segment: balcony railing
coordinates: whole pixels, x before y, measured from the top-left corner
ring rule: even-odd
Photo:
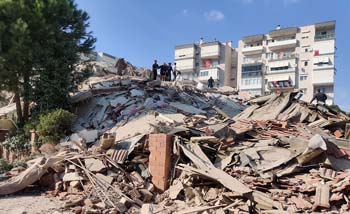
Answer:
[[[177,66],[176,69],[181,71],[186,70],[194,70],[195,67],[193,66]]]
[[[323,40],[334,39],[334,34],[327,34],[323,35],[316,35],[315,37],[315,41],[319,41]]]
[[[295,39],[287,39],[285,40],[278,40],[273,42],[269,42],[268,45],[270,49],[274,48],[287,47],[292,47],[296,46],[297,42],[297,40]]]
[[[289,81],[270,81],[272,82],[268,82],[268,89],[272,90],[285,89],[291,89],[295,87],[295,85],[294,85]]]
[[[296,55],[294,54],[288,54],[290,55],[276,56],[274,56],[267,59],[270,61],[272,61],[283,60],[296,58]]]
[[[204,68],[200,70],[199,74],[198,79],[203,81],[204,80],[208,80],[211,76],[214,80],[218,80],[219,78],[219,73],[220,69],[217,67],[215,68],[210,68],[208,69]]]
[[[243,61],[243,63],[247,64],[260,63],[262,62],[262,59],[260,58],[244,58]]]
[[[242,50],[242,52],[262,52],[263,50],[263,46],[246,46],[248,47],[244,47]]]
[[[203,58],[207,58],[214,57],[214,58],[219,56],[219,54],[220,56],[219,51],[212,51],[210,52],[201,52],[201,57]]]

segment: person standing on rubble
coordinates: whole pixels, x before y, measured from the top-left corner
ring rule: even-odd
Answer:
[[[208,88],[212,89],[213,87],[214,81],[212,77],[211,76],[208,80]]]
[[[173,81],[176,81],[177,75],[176,63],[174,63],[173,74]]]
[[[171,76],[173,72],[173,70],[172,63],[168,63],[167,71],[166,76],[166,81],[171,81]]]
[[[318,89],[316,94],[314,96],[310,102],[311,104],[316,98],[317,104],[324,105],[325,105],[327,99],[327,95],[320,91],[322,90]]]
[[[168,68],[166,67],[168,67],[166,63],[163,63],[163,65],[159,66],[160,70],[161,81],[165,81],[166,75]]]
[[[153,80],[156,80],[157,78],[157,70],[159,67],[158,63],[157,65],[157,60],[154,60],[154,64],[152,66],[152,70]]]

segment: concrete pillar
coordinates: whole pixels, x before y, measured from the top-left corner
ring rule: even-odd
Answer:
[[[225,72],[224,79],[224,86],[228,86],[235,87],[231,84],[232,72],[232,48],[230,44],[226,44],[225,47],[225,69],[224,74]]]
[[[30,139],[31,148],[31,153],[32,153],[34,154],[39,152],[38,149],[35,144],[36,144],[37,139],[37,135],[35,131],[36,130],[32,130],[30,131],[31,135],[31,141]]]
[[[157,189],[161,191],[165,191],[169,186],[169,180],[171,165],[171,151],[173,143],[173,136],[164,134],[149,134],[149,148],[150,152],[149,161],[149,169],[152,176],[152,182]]]

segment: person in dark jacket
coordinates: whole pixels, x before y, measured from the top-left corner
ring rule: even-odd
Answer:
[[[214,81],[212,77],[211,76],[208,80],[208,88],[213,88],[213,85]]]
[[[173,71],[172,63],[168,63],[166,77],[166,81],[171,81],[171,75]]]
[[[322,93],[320,89],[319,88],[316,94],[315,94],[310,103],[312,103],[316,98],[317,103],[320,104],[318,103],[322,104],[326,104],[325,103],[327,99],[327,95],[323,93]]]
[[[157,70],[159,67],[158,63],[157,65],[157,60],[154,60],[154,64],[152,66],[153,80],[156,80],[157,78]]]
[[[168,67],[166,63],[163,63],[163,65],[159,66],[160,70],[161,81],[165,81],[166,74],[168,69]]]

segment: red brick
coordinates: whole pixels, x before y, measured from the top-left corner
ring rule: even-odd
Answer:
[[[149,159],[149,166],[150,172],[152,176],[152,182],[157,189],[161,191],[165,191],[169,185],[168,181],[171,168],[170,169],[171,163],[171,151],[173,142],[172,140],[172,136],[164,134],[149,134],[149,149],[151,153]]]

